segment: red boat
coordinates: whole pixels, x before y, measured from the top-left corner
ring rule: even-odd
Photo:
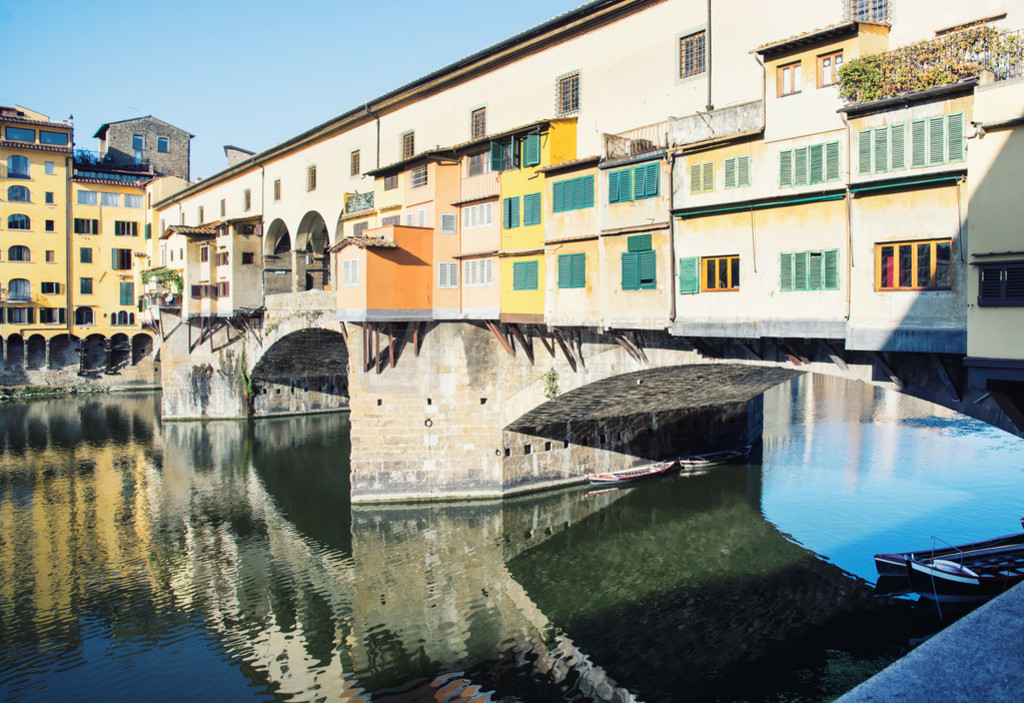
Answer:
[[[663,476],[674,470],[678,470],[679,466],[678,462],[674,460],[650,464],[613,472],[586,475],[586,479],[592,484],[607,485],[615,485],[646,480]]]

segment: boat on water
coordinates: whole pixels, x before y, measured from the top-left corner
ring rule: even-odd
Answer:
[[[971,543],[901,553],[875,554],[875,562],[880,578],[891,577],[905,579],[907,590],[938,602],[966,602],[990,599],[1024,580],[1024,532]]]
[[[702,468],[736,462],[744,459],[749,456],[752,447],[748,445],[745,447],[683,457],[678,460],[681,467],[685,470]]]
[[[679,466],[678,461],[673,460],[644,465],[618,471],[595,474],[587,474],[586,478],[591,484],[602,485],[615,485],[636,482],[655,478],[666,475],[674,470],[678,470]]]

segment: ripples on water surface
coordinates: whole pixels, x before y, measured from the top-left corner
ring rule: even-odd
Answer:
[[[348,424],[343,414],[253,422],[159,423],[157,395],[119,396],[0,406],[0,698],[7,700],[308,700],[737,701],[816,700],[845,688],[941,625],[933,610],[912,601],[873,598],[873,553],[924,546],[932,535],[957,543],[1015,531],[1024,508],[1024,452],[1020,441],[974,421],[858,384],[805,376],[766,393],[763,447],[754,463],[592,496],[585,486],[497,503],[352,508],[348,501]]]

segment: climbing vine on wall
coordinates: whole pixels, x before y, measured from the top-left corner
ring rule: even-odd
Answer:
[[[183,290],[183,282],[181,274],[177,271],[169,269],[160,269],[153,271],[142,272],[142,283],[147,285],[150,281],[154,281],[165,290],[173,289],[177,294],[181,294]]]
[[[559,375],[557,371],[553,369],[551,369],[543,375],[544,387],[544,395],[550,400],[555,400],[559,393],[559,388],[558,381]]]

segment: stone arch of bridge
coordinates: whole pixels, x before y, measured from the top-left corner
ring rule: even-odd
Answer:
[[[295,329],[264,341],[263,350],[253,365],[251,376],[254,388],[254,410],[257,415],[266,415],[336,409],[346,406],[348,398],[348,376],[349,356],[346,336],[342,330],[316,326]]]
[[[330,245],[329,234],[323,217],[316,211],[309,211],[303,216],[296,231],[295,250],[299,254],[298,269],[299,279],[298,284],[300,290],[323,290],[328,286],[330,267],[328,249]]]

